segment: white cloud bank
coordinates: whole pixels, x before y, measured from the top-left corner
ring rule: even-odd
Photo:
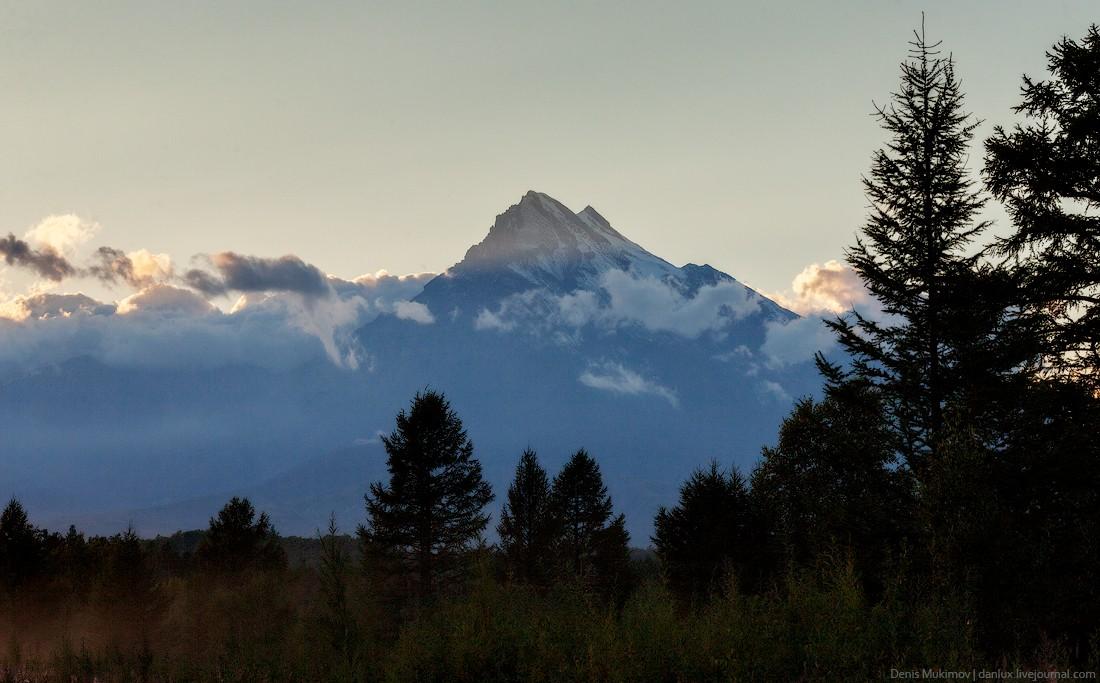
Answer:
[[[552,328],[570,328],[575,330],[590,324],[609,329],[635,324],[655,332],[669,332],[693,339],[707,332],[719,332],[732,323],[759,311],[765,300],[746,286],[732,281],[702,286],[691,296],[685,295],[673,285],[652,277],[638,277],[626,271],[610,270],[601,275],[597,292],[582,290],[563,295],[556,295],[544,290],[535,289],[505,298],[495,310],[482,309],[474,320],[474,327],[479,330],[511,331],[518,327],[537,331]]]
[[[262,365],[301,362],[320,348],[334,364],[357,369],[365,354],[356,341],[356,330],[380,315],[391,315],[423,325],[436,322],[427,306],[411,300],[435,274],[390,275],[385,270],[348,280],[328,275],[292,255],[268,258],[224,252],[196,258],[202,266],[178,275],[169,255],[142,249],[127,251],[105,246],[90,252],[80,262],[71,259],[102,230],[100,224],[71,215],[48,216],[28,231],[22,241],[10,235],[6,243],[12,252],[7,265],[43,273],[36,260],[50,259],[48,277],[31,283],[24,293],[0,299],[0,362],[32,368],[84,355],[122,364],[158,364],[252,362]],[[101,302],[80,292],[52,293],[69,280],[86,281],[111,288],[120,287],[131,290],[115,302]],[[210,302],[230,293],[240,296],[227,312]]]

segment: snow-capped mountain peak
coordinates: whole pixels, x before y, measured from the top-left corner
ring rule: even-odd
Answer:
[[[567,295],[582,290],[598,293],[612,270],[625,273],[635,280],[658,281],[674,290],[682,297],[692,297],[703,287],[726,283],[743,288],[732,277],[709,266],[687,265],[680,268],[653,254],[618,231],[591,205],[576,213],[545,193],[529,191],[519,201],[497,216],[486,237],[468,250],[464,258],[442,275],[429,282],[415,300],[451,320],[476,315],[483,310],[493,308],[506,297],[540,289],[555,295]],[[745,297],[761,300],[763,307],[781,316],[787,312],[745,287]]]
[[[535,285],[559,289],[591,284],[593,277],[609,269],[630,270],[641,276],[665,277],[677,270],[675,266],[650,253],[615,230],[606,219],[590,206],[577,214],[546,194],[530,191],[520,201],[498,216],[485,239],[470,249],[463,260],[451,270],[456,273],[506,269]]]

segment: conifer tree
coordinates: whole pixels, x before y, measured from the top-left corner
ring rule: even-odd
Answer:
[[[350,605],[348,579],[350,561],[342,543],[343,538],[339,534],[335,513],[331,513],[326,533],[317,532],[320,543],[320,560],[319,575],[324,601],[323,609],[319,619],[321,629],[327,637],[328,643],[336,656],[336,670],[332,672],[334,678],[341,680],[352,679],[359,663],[359,647],[360,639],[359,628]]]
[[[559,531],[556,548],[563,571],[587,585],[607,591],[613,591],[624,583],[629,562],[629,536],[626,530],[624,515],[613,516],[613,506],[597,462],[582,448],[574,454],[554,479],[551,492],[551,500]]]
[[[850,552],[864,577],[878,578],[885,557],[906,535],[913,504],[908,472],[896,467],[895,439],[880,402],[878,389],[861,379],[846,376],[836,367],[819,358],[819,364],[827,380],[824,400],[802,399],[781,425],[777,446],[763,449],[762,460],[753,472],[751,494],[755,511],[768,534],[769,548],[776,564],[807,563],[835,548]]]
[[[515,477],[507,492],[507,500],[501,510],[501,519],[497,529],[505,561],[512,576],[519,580],[538,585],[544,585],[552,574],[554,543],[556,536],[556,521],[552,513],[550,481],[533,450],[527,449],[523,453],[516,469]]]
[[[265,511],[256,518],[255,509],[247,498],[233,497],[210,521],[209,527],[196,552],[197,560],[205,567],[219,571],[233,573],[252,568],[261,569],[276,569],[286,566],[285,552],[279,542],[278,535]]]
[[[1065,37],[1047,53],[1050,79],[1041,81],[1023,78],[1022,101],[1014,110],[1029,120],[1009,130],[999,126],[987,141],[985,175],[990,191],[1007,206],[1016,231],[998,241],[991,252],[1008,258],[1020,288],[1022,309],[1041,315],[1047,324],[1040,330],[1044,364],[1063,375],[1090,383],[1094,390],[1100,389],[1100,180],[1100,29],[1094,23],[1080,42]]]
[[[899,438],[898,445],[910,466],[918,468],[935,448],[936,435],[943,423],[944,407],[966,387],[960,366],[960,348],[970,342],[959,333],[972,305],[959,285],[974,272],[978,256],[966,254],[969,242],[988,225],[974,217],[984,203],[972,189],[966,172],[967,148],[977,122],[961,109],[963,97],[951,57],[939,56],[938,44],[928,45],[922,29],[912,42],[911,57],[901,65],[901,84],[890,104],[876,108],[877,119],[891,137],[885,148],[875,152],[870,175],[863,180],[872,211],[855,246],[847,251],[847,259],[887,315],[877,319],[857,313],[828,322],[851,357],[856,374],[879,385]]]
[[[724,474],[713,460],[707,469],[697,469],[681,487],[678,504],[670,509],[660,508],[655,519],[655,532],[652,540],[671,589],[686,600],[701,600],[721,584],[728,572],[735,572],[748,556],[749,500],[745,480],[735,468]]]
[[[473,446],[460,419],[443,394],[429,390],[415,396],[408,411],[403,410],[397,415],[395,431],[382,439],[387,453],[388,485],[381,482],[372,483],[366,501],[369,525],[358,528],[366,556],[390,560],[415,574],[415,592],[422,597],[429,596],[458,572],[461,558],[480,540],[490,518],[483,510],[494,498],[490,485],[483,480],[481,464],[473,455]]]
[[[44,534],[32,525],[24,508],[18,500],[13,497],[0,515],[0,586],[11,596],[26,582],[43,571],[45,561]]]

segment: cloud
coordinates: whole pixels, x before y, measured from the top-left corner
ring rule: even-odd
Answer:
[[[825,318],[831,319],[857,308],[862,314],[870,318],[882,320],[884,316],[877,300],[867,291],[857,273],[848,265],[835,260],[830,260],[822,264],[810,264],[794,277],[790,292],[771,295],[777,302],[804,317],[787,321],[770,321],[766,323],[765,339],[760,349],[766,365],[773,368],[811,361],[817,352],[827,353],[836,347],[835,335],[824,323]]]
[[[403,275],[393,275],[385,270],[380,270],[372,274],[365,274],[355,278],[347,284],[356,286],[362,295],[371,300],[372,304],[384,306],[387,302],[410,300],[419,294],[427,283],[436,277],[436,273],[430,272],[425,272]]]
[[[116,305],[99,302],[83,294],[63,294],[39,293],[31,296],[19,296],[0,304],[0,318],[14,321],[41,320],[78,315],[110,315],[116,312]]]
[[[202,297],[192,291],[165,284],[153,284],[119,301],[117,311],[119,315],[145,314],[154,313],[159,315],[180,316],[198,316],[211,314],[217,312],[216,308]]]
[[[435,274],[427,273],[395,276],[383,271],[348,280],[327,275],[328,296],[315,297],[295,292],[246,292],[238,299],[231,312],[260,308],[279,312],[289,323],[319,339],[332,362],[345,367],[358,368],[366,357],[366,351],[359,346],[355,333],[359,328],[383,314],[390,314],[424,324],[431,324],[436,320],[426,305],[410,301]]]
[[[401,319],[410,320],[422,324],[431,324],[435,322],[435,319],[427,306],[423,303],[410,301],[399,301],[394,306],[394,312],[395,316]]]
[[[295,293],[279,292],[272,293],[254,292],[241,295],[229,312],[229,317],[255,315],[262,315],[282,320],[285,325],[310,335],[319,341],[330,360],[336,365],[352,369],[358,368],[365,354],[359,345],[354,332],[371,317],[367,315],[368,303],[360,297],[336,295],[315,299]]]
[[[217,296],[227,294],[228,290],[223,281],[215,275],[200,269],[190,269],[182,277],[183,281],[190,287],[207,296]]]
[[[736,282],[726,281],[700,287],[693,295],[686,295],[672,284],[652,277],[638,277],[626,271],[611,270],[601,276],[597,292],[581,290],[564,295],[556,295],[544,290],[530,290],[505,298],[494,312],[484,308],[474,320],[475,329],[509,331],[520,325],[532,331],[546,331],[548,327],[580,328],[591,323],[609,329],[621,326],[638,325],[652,331],[674,333],[691,339],[707,332],[719,332],[734,322],[759,311],[764,299],[750,289]]]
[[[785,307],[801,315],[824,313],[839,314],[870,301],[870,295],[856,272],[848,265],[835,260],[830,260],[822,264],[813,263],[807,266],[792,279],[791,292],[770,295],[773,299]]]
[[[401,275],[392,275],[383,269],[375,273],[362,275],[349,281],[329,276],[330,285],[340,298],[358,297],[363,299],[372,315],[371,320],[378,314],[393,314],[399,317],[427,324],[433,322],[435,318],[426,305],[418,303],[412,306],[405,305],[422,291],[424,286],[437,275],[429,272]]]
[[[578,378],[580,383],[595,389],[626,395],[654,395],[663,398],[676,408],[680,403],[674,391],[653,381],[646,379],[636,372],[614,362],[606,362],[590,365]]]
[[[24,235],[24,239],[40,248],[46,248],[60,254],[71,256],[78,247],[91,240],[101,229],[100,223],[90,221],[86,221],[73,214],[51,215],[46,217]]]
[[[7,264],[27,268],[37,273],[38,275],[54,282],[59,282],[65,278],[74,275],[77,271],[66,258],[50,246],[45,246],[40,249],[33,248],[26,241],[16,238],[14,234],[10,234],[5,238],[0,238],[0,253]]]
[[[27,371],[58,364],[75,358],[88,357],[114,367],[167,368],[218,367],[241,364],[284,370],[327,358],[324,346],[317,338],[289,321],[285,313],[268,309],[252,309],[225,315],[193,292],[163,285],[156,286],[123,300],[118,308],[127,308],[124,314],[113,314],[115,307],[78,295],[45,295],[41,302],[48,316],[26,317],[20,321],[0,319],[0,368]]]
[[[482,309],[476,317],[474,321],[474,328],[477,330],[487,330],[510,331],[515,327],[515,322],[504,319],[503,309],[499,315],[486,309]],[[502,310],[503,308],[508,304],[502,304]]]
[[[759,349],[766,363],[771,369],[799,363],[811,361],[818,351],[827,352],[836,345],[835,335],[824,323],[821,315],[813,315],[783,322],[771,321],[766,325],[764,341]]]
[[[215,254],[209,258],[216,271],[217,275],[198,269],[192,269],[183,276],[189,286],[209,296],[224,294],[231,291],[244,292],[291,292],[310,297],[328,296],[331,292],[326,276],[316,267],[293,255],[274,258],[249,256],[228,251]]]
[[[789,403],[793,401],[792,396],[786,391],[782,385],[777,382],[770,380],[762,380],[758,386],[760,393],[767,398],[782,403]]]
[[[759,310],[763,298],[739,283],[726,281],[700,287],[694,296],[686,297],[670,285],[651,277],[637,278],[624,271],[611,270],[601,277],[601,287],[610,295],[610,313],[623,322],[636,322],[653,331],[667,331],[694,338],[707,331],[715,331],[734,321]]]
[[[335,364],[355,369],[368,357],[357,341],[357,330],[383,313],[427,325],[436,320],[426,305],[411,301],[436,274],[392,275],[383,270],[348,280],[331,276],[293,254],[270,259],[227,251],[196,257],[206,263],[177,276],[171,256],[142,249],[127,252],[107,245],[96,249],[82,268],[68,257],[99,232],[101,226],[72,215],[46,217],[21,240],[12,234],[0,239],[0,254],[8,264],[30,269],[43,278],[21,296],[0,295],[0,348],[0,363],[18,358],[30,368],[83,354],[123,362],[114,351],[124,347],[141,363],[222,363],[218,354],[260,364],[249,349],[266,349],[273,359],[291,357],[300,360],[321,351]],[[82,294],[52,294],[44,292],[68,277],[92,277],[108,285],[124,285],[136,291],[114,303],[102,303]],[[227,315],[206,299],[235,292],[241,295]],[[185,338],[199,346],[184,351],[177,345]],[[208,356],[202,356],[202,344],[211,347]],[[95,315],[103,320],[83,320]]]
[[[113,284],[121,281],[136,288],[143,288],[155,283],[165,281],[173,277],[173,268],[171,258],[166,254],[153,254],[144,248],[127,254],[118,249],[104,246],[97,249],[93,257],[93,263],[88,269],[88,273],[106,283]]]

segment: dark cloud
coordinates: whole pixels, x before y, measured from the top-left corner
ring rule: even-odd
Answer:
[[[183,277],[189,286],[207,295],[223,294],[229,291],[248,292],[293,292],[308,297],[328,296],[331,292],[326,276],[316,267],[306,263],[296,256],[289,255],[278,258],[266,258],[242,255],[232,252],[221,252],[212,257],[211,262],[218,275],[197,269],[189,270]]]
[[[48,247],[40,250],[33,249],[26,241],[17,238],[11,233],[5,238],[0,238],[0,252],[8,265],[15,265],[25,267],[33,270],[41,276],[53,281],[60,281],[67,277],[74,275],[77,271],[65,257]]]
[[[97,249],[93,257],[94,262],[88,269],[88,273],[107,283],[114,284],[120,280],[139,288],[143,283],[135,274],[134,265],[131,259],[121,250],[104,246]]]
[[[224,282],[218,277],[206,271],[198,269],[190,269],[183,276],[183,281],[191,288],[207,296],[217,296],[227,293],[227,288]]]

